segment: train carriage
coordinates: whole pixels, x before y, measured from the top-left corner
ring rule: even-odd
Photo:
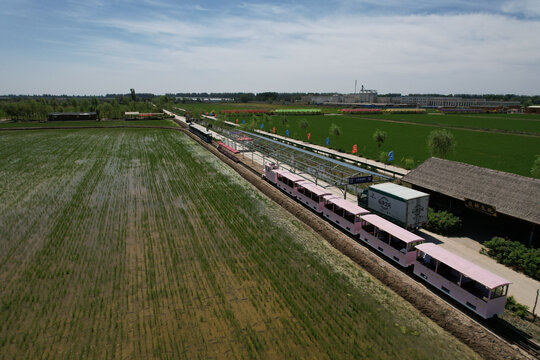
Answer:
[[[511,282],[488,271],[432,243],[416,245],[416,259],[414,265],[414,273],[423,279],[484,318],[489,318],[504,312],[508,288]]]
[[[289,171],[285,170],[275,170],[274,172],[276,175],[276,183],[277,187],[291,195],[291,196],[296,197],[297,195],[297,183],[301,181],[305,181],[305,179]]]
[[[324,196],[331,195],[331,192],[316,185],[311,182],[306,180],[307,181],[301,181],[296,183],[297,191],[297,199],[319,213],[322,213],[324,206]]]
[[[323,215],[327,218],[352,234],[356,235],[359,233],[361,225],[361,215],[369,214],[369,211],[337,196],[333,195],[326,195],[322,197],[324,200]]]
[[[236,162],[240,161],[238,157],[239,151],[227,145],[222,142],[218,142],[217,146],[218,150],[219,151],[231,159]]]
[[[375,214],[361,215],[361,227],[359,233],[360,239],[375,249],[397,262],[402,266],[407,267],[414,264],[416,257],[416,246],[424,242],[423,238],[410,232],[403,228]]]

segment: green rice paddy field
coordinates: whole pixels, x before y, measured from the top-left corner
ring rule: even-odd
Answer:
[[[0,359],[72,359],[153,358],[158,359],[259,358],[452,359],[478,358],[471,350],[453,338],[326,243],[322,238],[294,219],[187,136],[177,131],[138,129],[77,129],[9,132],[0,132]]]
[[[427,146],[427,136],[432,130],[444,128],[453,134],[457,143],[454,153],[447,155],[448,159],[512,173],[529,176],[536,155],[540,155],[540,115],[534,114],[465,114],[431,115],[427,114],[413,115],[392,114],[368,115],[318,115],[314,116],[298,115],[286,116],[287,122],[283,122],[283,116],[254,117],[250,115],[234,115],[221,116],[234,122],[237,118],[260,129],[260,123],[264,124],[264,130],[271,132],[274,126],[277,134],[285,135],[287,128],[291,137],[307,142],[307,133],[311,133],[311,143],[326,146],[326,137],[330,137],[329,147],[351,153],[353,144],[358,144],[358,155],[377,160],[381,151],[387,152],[393,149],[395,158],[394,165],[403,166],[405,158],[412,158],[417,166],[430,156]],[[387,133],[386,140],[380,150],[371,137],[377,128]],[[332,122],[339,126],[342,134],[338,136],[328,134]],[[303,118],[308,122],[308,129],[302,129],[299,124]],[[205,105],[207,109],[214,109],[215,104],[197,104],[198,109]],[[245,104],[243,108],[255,108],[250,104]],[[337,109],[323,109],[330,112]]]

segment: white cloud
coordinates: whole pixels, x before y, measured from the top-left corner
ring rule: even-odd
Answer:
[[[331,16],[315,19],[297,18],[293,21],[270,18],[223,17],[193,22],[160,16],[142,20],[119,18],[92,20],[92,24],[111,29],[111,35],[106,37],[85,37],[77,46],[77,56],[91,59],[91,68],[114,74],[100,79],[99,88],[91,72],[82,76],[96,93],[110,92],[120,84],[122,89],[135,82],[141,90],[159,93],[182,91],[351,91],[355,79],[382,92],[494,93],[540,93],[537,80],[540,76],[540,30],[540,22],[486,14],[463,14],[459,15],[426,15],[373,17],[363,16]],[[85,69],[84,63],[69,68]],[[33,77],[39,79],[37,72]]]
[[[512,14],[521,14],[526,17],[535,17],[540,16],[540,1],[536,0],[511,0],[503,3],[501,8],[504,12]]]

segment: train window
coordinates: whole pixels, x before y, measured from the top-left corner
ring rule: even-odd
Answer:
[[[407,246],[407,244],[401,240],[392,236],[390,236],[390,240],[389,245],[395,249],[401,252],[405,253]]]
[[[489,298],[493,299],[504,296],[508,295],[507,294],[508,285],[504,285],[500,286],[491,291],[491,297]]]
[[[382,241],[386,243],[390,242],[389,241],[389,237],[390,237],[388,233],[380,229],[378,229],[377,234],[377,238]]]
[[[373,225],[365,221],[362,221],[362,229],[367,232],[373,235],[374,233],[374,229],[375,229]]]
[[[355,217],[356,216],[351,213],[347,211],[344,211],[344,216],[342,217],[346,218],[344,219],[351,223],[354,223]]]

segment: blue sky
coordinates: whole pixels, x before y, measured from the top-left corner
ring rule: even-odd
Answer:
[[[92,0],[2,0],[0,17],[0,94],[87,94],[124,93],[133,87],[139,92],[165,93],[169,92],[276,91],[353,92],[354,80],[380,92],[421,93],[495,93],[540,94],[540,0],[455,1],[397,0],[347,0],[278,2],[244,1]]]

